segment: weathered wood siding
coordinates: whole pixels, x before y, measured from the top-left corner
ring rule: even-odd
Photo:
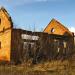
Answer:
[[[33,58],[33,62],[39,61],[38,62],[42,60],[48,60],[61,59],[68,58],[70,54],[74,51],[72,50],[73,48],[73,40],[71,36],[66,36],[51,34],[40,32],[35,32],[27,31],[19,29],[13,29],[12,38],[12,53],[13,51],[12,56],[12,57],[16,62],[19,61],[17,62],[21,61],[20,62],[26,61],[31,58],[32,60]],[[69,43],[70,42],[72,43]]]

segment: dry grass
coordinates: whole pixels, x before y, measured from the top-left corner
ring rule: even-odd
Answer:
[[[72,59],[68,59],[68,60],[61,61],[61,60],[52,61],[48,61],[42,62],[38,64],[34,65],[29,63],[31,63],[31,61],[29,61],[29,62],[25,64],[26,63],[19,65],[0,65],[0,75],[75,75],[75,60],[73,61]],[[75,56],[75,54],[73,58],[74,60]]]
[[[42,62],[41,63],[36,65],[28,64],[23,64],[15,66],[16,65],[1,65],[0,68],[0,75],[75,75],[75,66],[73,65],[74,64],[67,60],[63,61],[52,61],[48,62],[50,61]]]

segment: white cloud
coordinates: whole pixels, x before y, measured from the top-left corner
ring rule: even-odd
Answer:
[[[13,6],[17,5],[15,6],[20,5],[32,3],[41,2],[54,2],[63,1],[65,0],[6,0],[8,4],[9,3],[11,5],[15,5]]]
[[[37,2],[46,2],[50,0],[48,0],[34,0]]]
[[[33,0],[36,2],[56,2],[63,1],[65,0]]]
[[[51,2],[61,1],[65,1],[63,0],[35,0],[33,1],[40,2],[48,2],[46,1]]]
[[[75,27],[71,27],[69,29],[72,33],[73,31],[75,35]]]

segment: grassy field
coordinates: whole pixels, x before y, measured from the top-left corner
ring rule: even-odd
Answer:
[[[43,61],[39,63],[34,65],[32,64],[30,63],[32,62],[25,63],[18,65],[0,65],[0,75],[75,75],[75,53],[71,58],[63,61],[62,60],[58,60],[48,61],[43,62]]]
[[[71,62],[70,60],[67,60],[63,61],[52,61],[48,62],[50,61],[42,62],[39,64],[34,65],[32,64],[24,64],[26,63],[19,65],[15,66],[17,65],[0,65],[0,75],[75,75],[75,66],[74,62]]]

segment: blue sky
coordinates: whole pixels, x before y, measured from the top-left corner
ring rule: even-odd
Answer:
[[[5,7],[9,13],[12,18],[13,21],[15,26],[13,27],[22,28],[28,30],[34,30],[34,27],[36,31],[42,31],[47,25],[51,20],[53,18],[54,18],[63,24],[67,27],[72,31],[75,31],[75,0],[0,0],[0,5]]]

